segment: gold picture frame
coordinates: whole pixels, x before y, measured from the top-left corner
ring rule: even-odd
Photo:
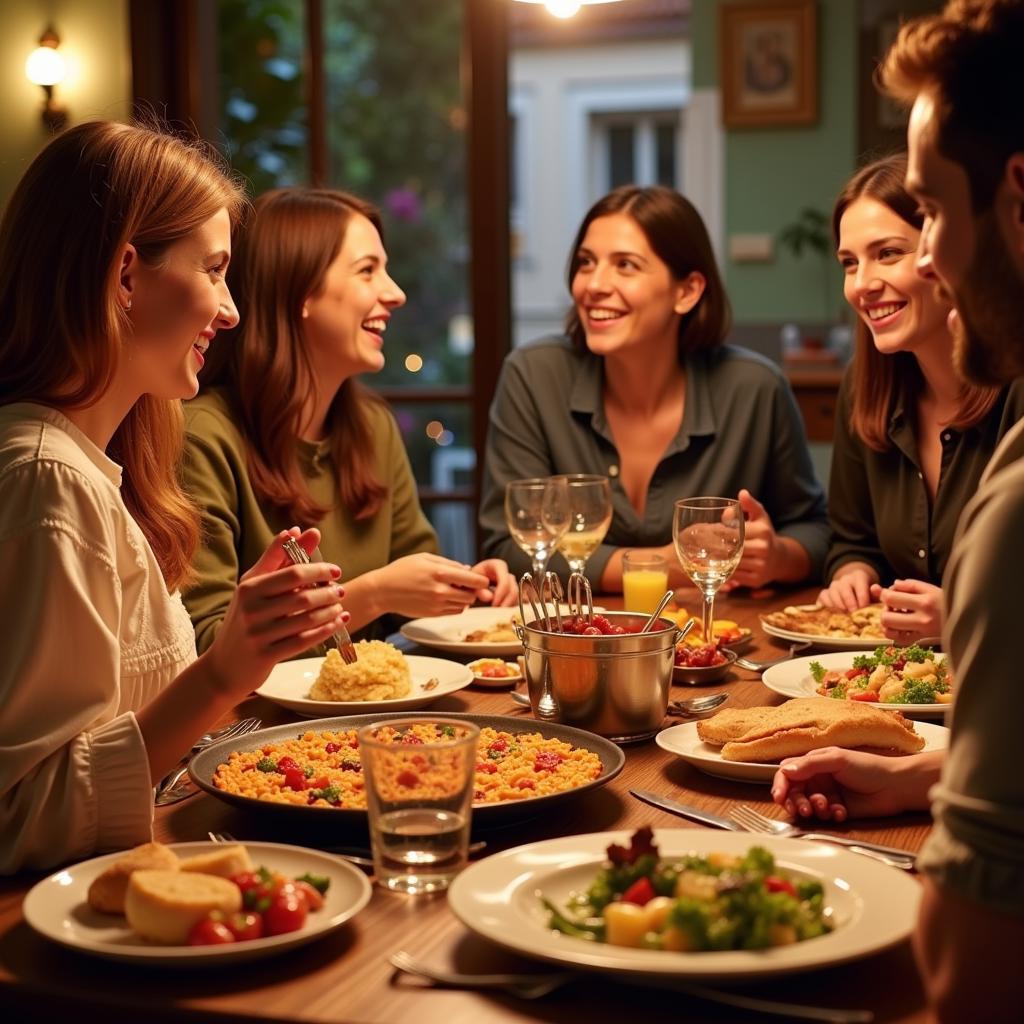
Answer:
[[[723,123],[729,128],[783,127],[813,124],[817,119],[817,6],[814,0],[792,0],[788,2],[753,2],[724,3],[719,9],[720,76],[722,94]]]

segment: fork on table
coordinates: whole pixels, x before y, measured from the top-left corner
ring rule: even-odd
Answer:
[[[259,729],[262,724],[261,720],[256,718],[245,718],[216,731],[207,732],[197,740],[188,753],[182,759],[178,767],[165,777],[157,788],[154,802],[158,806],[174,803],[197,791],[190,786],[186,777],[189,763],[193,756],[213,743],[221,740],[240,737]]]
[[[762,672],[773,666],[791,659],[797,654],[807,649],[812,645],[811,640],[792,644],[787,655],[765,661],[755,661],[741,656],[736,658],[734,664],[749,671]]]
[[[804,830],[792,824],[766,816],[746,805],[739,805],[728,812],[733,821],[747,831],[784,837],[802,838],[833,843],[881,861],[891,866],[910,871],[915,868],[915,856],[907,851],[845,836]]]
[[[433,987],[500,991],[525,999],[539,999],[570,983],[587,979],[587,974],[572,972],[552,972],[532,974],[467,974],[440,970],[417,961],[407,952],[399,951],[389,956],[389,961],[397,970],[429,981]],[[624,976],[615,980],[625,983],[668,989],[712,1002],[735,1007],[748,1011],[769,1014],[792,1020],[822,1021],[828,1024],[869,1024],[875,1017],[870,1010],[833,1009],[780,1002],[723,991],[660,976],[655,980],[650,977],[634,980]]]

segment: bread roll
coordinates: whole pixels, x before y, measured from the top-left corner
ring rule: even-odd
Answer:
[[[797,698],[778,706],[724,711],[713,719],[697,723],[698,736],[705,742],[722,747],[721,755],[724,760],[740,762],[773,762],[826,746],[836,746],[901,754],[915,753],[924,747],[924,739],[915,732],[913,725],[900,712],[882,710],[863,703],[815,698]]]
[[[246,848],[242,844],[226,845],[213,851],[180,860],[180,870],[229,878],[241,873],[254,870],[254,866]]]
[[[179,861],[174,851],[159,842],[151,842],[136,847],[117,860],[93,880],[88,890],[87,901],[90,907],[103,913],[124,914],[126,892],[132,872],[145,869],[171,871],[179,869]]]
[[[215,910],[232,913],[241,909],[242,901],[240,891],[236,885],[224,878],[192,872],[152,870],[140,870],[131,876],[125,900],[125,912],[129,925],[141,937],[163,944],[185,944],[194,925]]]

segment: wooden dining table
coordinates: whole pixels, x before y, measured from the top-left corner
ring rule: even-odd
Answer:
[[[444,895],[411,897],[376,888],[368,906],[341,929],[298,949],[255,962],[194,969],[143,967],[106,961],[58,946],[33,932],[20,912],[23,896],[42,875],[26,873],[0,881],[0,1008],[6,1021],[66,1020],[132,1024],[168,1021],[346,1022],[350,1024],[483,1024],[536,1021],[596,1024],[629,1020],[684,1020],[690,1023],[772,1020],[664,988],[649,980],[581,972],[580,980],[537,1001],[484,992],[427,988],[393,970],[387,957],[400,949],[437,967],[472,973],[545,971],[545,965],[514,955],[472,933],[451,913]],[[656,829],[705,829],[634,799],[629,789],[654,789],[722,816],[741,803],[780,817],[766,785],[713,778],[661,749],[653,740],[624,747],[626,762],[622,773],[605,786],[583,792],[534,817],[474,833],[488,842],[484,854],[555,837],[650,826]],[[732,986],[745,995],[818,1006],[871,1009],[877,1022],[924,1022],[927,1016],[909,942],[857,962]],[[367,842],[366,833],[281,826],[281,818],[234,807],[206,793],[155,812],[154,837],[166,843],[205,839],[209,830],[229,832],[241,840],[263,840],[311,846]],[[768,658],[786,652],[785,644],[762,633],[758,614],[815,598],[817,590],[792,588],[721,596],[715,614],[755,630],[748,658]],[[908,814],[895,818],[852,822],[834,831],[917,852],[931,828],[928,814]],[[429,710],[508,715],[529,724],[530,712],[514,704],[506,690],[471,687],[439,699]],[[727,690],[732,708],[780,703],[784,699],[766,688],[756,673],[734,668],[723,682],[706,687],[673,686],[673,698]],[[291,713],[255,695],[235,709],[238,716],[258,715],[267,726],[293,720]],[[600,600],[607,607],[621,606],[621,597]],[[697,612],[696,595],[686,603]]]

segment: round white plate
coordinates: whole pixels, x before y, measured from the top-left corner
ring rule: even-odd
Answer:
[[[35,885],[26,896],[22,908],[26,922],[41,935],[69,948],[108,959],[153,965],[190,967],[261,958],[305,944],[340,927],[366,906],[373,890],[365,874],[345,861],[315,850],[274,843],[245,842],[254,863],[294,877],[308,872],[326,876],[331,880],[323,908],[309,914],[302,929],[282,935],[222,945],[198,946],[163,946],[141,939],[129,928],[124,917],[96,912],[87,905],[87,892],[92,881],[123,853],[115,853],[97,857],[58,871]],[[182,857],[210,852],[219,846],[211,842],[172,843],[171,848]]]
[[[447,660],[429,657],[406,655],[412,679],[410,694],[404,697],[375,701],[331,701],[311,700],[308,695],[319,673],[323,661],[321,657],[279,663],[256,693],[305,717],[315,718],[354,713],[409,710],[428,705],[440,697],[457,691],[474,682],[474,676],[466,666]],[[434,678],[439,684],[427,690],[423,688]]]
[[[860,652],[848,651],[795,659],[775,665],[764,672],[762,682],[770,689],[782,695],[795,698],[818,697],[832,700],[816,692],[817,685],[810,670],[811,662],[817,661],[827,670],[844,670],[852,667],[854,658]],[[869,706],[884,710],[899,711],[907,715],[935,717],[942,717],[954,704],[905,704],[873,703]]]
[[[811,642],[817,647],[830,649],[853,650],[858,652],[873,651],[879,646],[893,642],[883,638],[869,638],[828,636],[824,635],[796,632],[769,625],[762,616],[760,620],[763,631],[768,635],[791,642]],[[811,605],[797,606],[804,609],[810,609],[817,606]]]
[[[401,627],[400,633],[412,642],[447,652],[457,653],[471,659],[487,656],[509,658],[522,653],[523,647],[519,640],[504,642],[466,642],[464,638],[467,634],[518,618],[518,609],[514,607],[497,608],[485,607],[473,607],[455,615],[429,617],[412,620]],[[531,609],[527,608],[527,622],[533,619]],[[594,612],[603,612],[605,608],[594,606]],[[568,606],[562,606],[562,614],[568,614]]]
[[[906,939],[914,928],[921,887],[904,873],[836,846],[746,833],[717,832],[694,829],[656,829],[654,838],[662,856],[717,852],[740,854],[757,844],[771,850],[782,868],[821,880],[837,926],[829,935],[770,950],[685,953],[617,947],[569,937],[551,930],[537,892],[564,908],[572,892],[585,890],[603,864],[609,843],[629,843],[629,831],[561,837],[501,852],[469,865],[448,889],[448,905],[468,929],[522,955],[572,967],[637,975],[663,975],[721,982],[828,967],[874,954]]]
[[[690,763],[707,774],[736,781],[771,783],[779,763],[752,763],[728,761],[721,757],[720,748],[705,743],[698,737],[696,721],[670,727],[657,734],[656,739],[658,746]],[[915,731],[926,740],[922,752],[947,748],[949,730],[943,726],[928,723],[914,722]]]

